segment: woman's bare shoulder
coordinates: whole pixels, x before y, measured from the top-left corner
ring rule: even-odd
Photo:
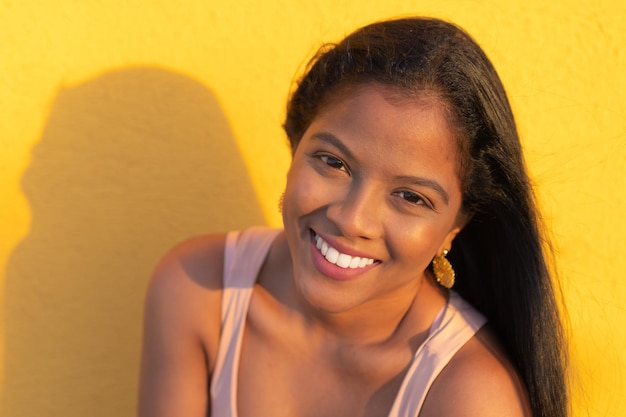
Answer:
[[[155,269],[149,285],[146,302],[146,319],[156,319],[164,326],[174,328],[181,332],[185,332],[188,337],[197,338],[204,345],[210,360],[214,355],[219,334],[225,234],[216,234],[195,237],[185,240],[165,254]]]
[[[420,417],[449,416],[459,416],[470,417],[475,416],[488,417],[493,416],[530,417],[531,413],[523,384],[514,368],[503,352],[489,328],[483,328],[465,345],[457,353],[443,370],[434,382],[427,396]]]
[[[146,296],[145,307],[139,406],[139,416],[206,415],[209,406],[207,395],[208,390],[207,381],[214,365],[219,341],[223,262],[225,235],[207,235],[186,240],[172,249],[161,259],[152,276]]]
[[[209,234],[190,238],[178,244],[163,256],[154,271],[150,285],[158,288],[162,286],[189,284],[196,285],[207,290],[221,290],[225,240],[225,234]]]

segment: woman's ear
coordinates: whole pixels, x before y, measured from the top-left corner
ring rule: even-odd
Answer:
[[[462,227],[454,227],[447,235],[444,239],[444,240],[437,252],[437,255],[440,256],[444,255],[444,251],[450,251],[451,246],[454,239],[457,235],[462,229]]]
[[[459,211],[454,223],[453,227],[445,238],[442,244],[437,253],[437,255],[442,256],[444,251],[450,251],[452,244],[453,240],[469,221],[471,217],[465,213],[461,211]]]

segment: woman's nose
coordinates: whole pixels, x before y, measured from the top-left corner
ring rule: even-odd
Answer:
[[[382,193],[376,191],[373,187],[362,184],[353,183],[343,198],[338,198],[335,202],[330,204],[327,211],[327,217],[336,225],[343,235],[347,237],[373,239],[382,236],[382,214],[385,201]]]

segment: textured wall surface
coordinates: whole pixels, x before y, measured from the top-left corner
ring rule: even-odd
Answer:
[[[255,223],[281,224],[276,208],[290,158],[280,126],[291,80],[322,42],[335,40],[356,27],[373,20],[407,14],[433,15],[460,23],[486,48],[509,91],[540,200],[553,234],[571,323],[575,416],[625,416],[626,364],[625,259],[626,165],[626,4],[619,0],[491,0],[379,0],[227,1],[79,0],[0,0],[0,325],[1,415],[8,417],[60,416],[133,416],[136,398],[143,292],[152,267],[165,250],[183,237],[198,233],[244,227]]]

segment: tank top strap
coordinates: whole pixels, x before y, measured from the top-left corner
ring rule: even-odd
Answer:
[[[252,287],[256,281],[258,273],[267,256],[271,245],[281,230],[262,227],[253,227],[241,232],[235,231],[227,234],[225,246],[224,265],[224,288],[236,287],[237,288],[245,288]]]
[[[258,277],[259,272],[268,254],[272,243],[281,230],[262,227],[254,227],[241,232],[230,232],[226,237],[224,259],[224,270],[221,313],[221,331],[217,357],[211,381],[211,408],[212,416],[227,417],[236,417],[236,402],[237,372],[239,365],[239,356],[249,303],[254,285]]]
[[[400,388],[388,417],[417,417],[421,409],[429,389],[436,378],[462,346],[466,344],[486,322],[486,318],[458,295],[455,291],[450,291],[448,302],[432,324],[428,338],[418,349]]]

